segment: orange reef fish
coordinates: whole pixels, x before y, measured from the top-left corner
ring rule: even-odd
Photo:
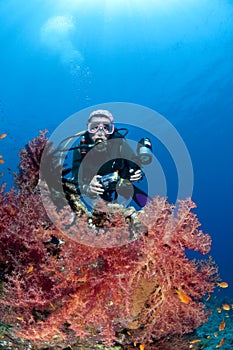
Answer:
[[[33,271],[34,267],[32,266],[30,266],[27,271],[27,274]]]
[[[230,309],[230,305],[225,303],[225,304],[222,305],[223,310],[229,311]]]
[[[188,343],[193,344],[198,343],[202,340],[198,339],[193,339],[195,340],[192,340]]]
[[[228,283],[226,282],[220,282],[222,283],[218,283],[217,285],[222,288],[227,288],[228,287]]]
[[[6,137],[8,135],[4,133],[0,135],[0,139],[2,139]]]
[[[0,164],[4,164],[4,160],[2,159],[0,159]]]
[[[223,331],[225,329],[226,325],[225,321],[224,320],[220,323],[219,327],[219,331]]]
[[[21,317],[17,317],[17,320],[22,321],[23,321],[23,318]]]
[[[176,290],[177,295],[178,293],[178,297],[182,303],[189,304],[192,300],[187,294],[186,295],[180,287],[178,290]]]
[[[222,338],[219,344],[216,345],[216,348],[220,348],[224,343],[225,342],[224,338]]]

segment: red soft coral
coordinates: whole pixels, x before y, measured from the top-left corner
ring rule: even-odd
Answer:
[[[7,193],[2,189],[0,195],[0,259],[4,267],[3,293],[0,303],[2,321],[14,325],[15,334],[31,341],[38,347],[75,343],[79,338],[91,346],[97,342],[111,344],[116,340],[124,344],[136,341],[142,343],[168,335],[188,333],[207,320],[207,315],[202,299],[205,294],[213,292],[217,277],[217,268],[211,259],[201,261],[187,259],[186,249],[192,249],[205,255],[209,251],[211,242],[210,236],[198,229],[200,225],[195,215],[191,211],[195,206],[191,200],[180,201],[178,211],[163,198],[157,197],[138,214],[143,227],[148,229],[136,239],[122,246],[119,242],[129,241],[130,235],[127,225],[122,217],[122,207],[110,214],[111,220],[104,222],[97,236],[95,230],[91,228],[85,215],[77,220],[67,233],[67,216],[70,212],[70,207],[64,207],[59,211],[48,201],[55,224],[47,217],[37,186],[39,161],[46,141],[44,133],[30,144],[30,152],[22,151],[21,173],[17,179],[18,191],[13,190]],[[65,243],[54,245],[50,242],[53,235]],[[31,151],[38,147],[37,152]],[[32,161],[32,155],[37,160]]]

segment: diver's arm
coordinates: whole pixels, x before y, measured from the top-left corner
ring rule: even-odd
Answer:
[[[123,177],[128,179],[128,180],[132,182],[135,181],[139,181],[142,179],[143,175],[143,171],[142,171],[140,166],[136,160],[137,158],[134,152],[126,140],[124,140],[122,146],[122,151],[121,149],[122,154],[122,158],[126,159],[125,160],[125,165],[124,169],[122,173],[127,172]]]

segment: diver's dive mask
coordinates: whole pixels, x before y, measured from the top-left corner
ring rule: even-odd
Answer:
[[[88,125],[88,131],[90,134],[94,134],[98,132],[98,131],[102,131],[106,134],[113,134],[114,130],[114,124],[112,123],[103,123],[93,122],[89,122]]]

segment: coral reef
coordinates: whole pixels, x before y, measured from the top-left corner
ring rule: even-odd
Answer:
[[[0,303],[1,323],[10,327],[12,336],[30,342],[35,349],[68,347],[69,344],[78,344],[84,349],[98,349],[97,344],[116,345],[130,349],[135,344],[150,344],[155,340],[190,333],[206,321],[209,315],[203,300],[204,296],[213,292],[219,278],[216,265],[211,258],[200,260],[190,260],[186,255],[186,249],[197,251],[204,255],[210,251],[211,237],[200,230],[200,224],[196,216],[192,211],[195,205],[190,199],[180,201],[178,211],[164,198],[157,197],[152,201],[138,214],[139,220],[146,231],[127,244],[108,246],[104,243],[124,240],[130,233],[123,217],[124,208],[118,207],[111,213],[110,218],[102,223],[102,229],[97,232],[88,224],[86,214],[78,218],[71,228],[69,235],[65,235],[70,208],[67,204],[58,211],[52,202],[47,202],[54,214],[56,225],[51,221],[44,208],[38,186],[40,162],[43,150],[48,141],[44,131],[36,139],[32,140],[20,154],[19,172],[16,176],[16,188],[6,192],[3,185],[0,192],[0,248],[1,294]],[[54,153],[50,151],[52,165]],[[104,204],[100,202],[103,211]]]

